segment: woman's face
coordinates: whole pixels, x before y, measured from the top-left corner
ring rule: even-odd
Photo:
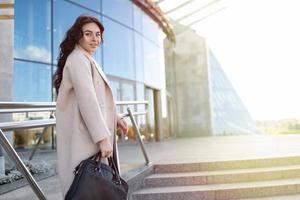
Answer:
[[[95,52],[99,46],[101,42],[101,33],[99,28],[96,23],[88,23],[83,26],[82,29],[83,36],[82,37],[79,41],[79,45],[89,53],[91,54]]]

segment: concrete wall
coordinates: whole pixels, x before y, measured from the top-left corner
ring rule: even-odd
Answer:
[[[0,10],[0,49],[0,101],[12,101],[13,74],[13,50],[14,38],[13,40],[14,35],[13,6],[14,0],[1,0],[0,5],[1,3]],[[0,173],[4,173],[4,160],[3,153],[0,146]],[[11,121],[11,115],[6,115],[0,114],[0,122],[7,121]],[[5,135],[11,140],[11,132]]]
[[[212,130],[211,127],[211,113],[209,97],[209,86],[207,52],[208,54],[205,40],[191,30],[183,30],[185,27],[174,24],[174,27],[176,35],[176,45],[165,39],[165,52],[166,74],[167,90],[173,98],[173,105],[175,112],[175,126],[176,136],[180,137],[189,136],[196,136],[211,135]]]

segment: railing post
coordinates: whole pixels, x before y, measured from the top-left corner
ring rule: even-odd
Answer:
[[[36,151],[38,148],[43,137],[48,129],[49,128],[52,126],[47,126],[45,127],[44,128],[42,134],[39,136],[38,141],[35,146],[29,158],[29,161],[31,161],[33,157],[34,156]],[[51,131],[52,133],[51,132],[52,136],[52,147],[53,145],[53,137],[54,139],[53,135],[53,131]],[[53,113],[50,115],[50,119],[53,119],[54,118]]]
[[[13,161],[18,169],[23,175],[27,180],[31,186],[31,187],[37,196],[40,200],[46,200],[46,198],[40,187],[38,185],[29,171],[16,152],[7,139],[4,134],[2,130],[0,128],[0,143],[10,157]]]
[[[141,135],[136,122],[131,111],[129,107],[128,106],[127,110],[132,123],[134,128],[135,133],[137,137],[138,141],[140,144],[141,149],[146,162],[146,165],[152,164],[151,163],[149,160],[147,153],[145,149],[144,144],[142,140]]]
[[[38,148],[43,137],[48,129],[49,128],[51,127],[49,126],[45,126],[47,127],[44,127],[43,131],[40,136],[39,135],[38,141],[35,146],[29,158],[29,161],[31,161],[33,157],[34,156],[36,151]]]

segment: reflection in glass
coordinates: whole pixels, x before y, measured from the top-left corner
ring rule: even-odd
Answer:
[[[253,120],[229,81],[217,60],[211,51],[209,52],[210,62],[210,72],[212,92],[211,91],[212,109],[213,133],[217,135],[235,134],[248,133],[259,133]]]
[[[135,59],[136,77],[136,81],[144,82],[144,60],[143,43],[143,39],[141,35],[137,33],[134,33],[134,37],[135,49]]]
[[[14,69],[13,92],[13,101],[20,102],[37,102],[39,101],[44,102],[51,101],[51,85],[52,87],[51,80],[51,66],[49,65],[26,62],[15,60],[14,65]]]
[[[51,63],[51,0],[26,0],[28,1],[20,0],[15,0],[15,17],[14,21],[15,25],[14,38],[14,57],[18,58]]]
[[[145,97],[148,102],[147,112],[146,121],[147,119],[146,126],[145,137],[149,140],[153,140],[156,134],[155,131],[155,122],[154,105],[154,93],[153,89],[149,88],[146,88],[146,90]]]
[[[144,61],[144,81],[146,85],[152,86],[156,88],[161,88],[160,71],[161,71],[160,66],[159,55],[158,53],[159,49],[156,45],[144,38],[143,41]]]
[[[121,94],[120,83],[118,81],[110,80],[109,79],[109,83],[112,90],[113,96],[115,101],[121,101]],[[121,113],[121,107],[119,106],[117,106],[117,112],[120,113]]]
[[[147,135],[146,130],[146,115],[140,115],[136,117],[136,120],[140,131],[142,135]],[[137,101],[144,101],[145,99],[145,88],[144,84],[138,83],[136,83],[136,91]],[[143,104],[139,105],[137,105],[137,112],[145,112],[147,110],[147,106]]]
[[[131,30],[104,17],[103,16],[103,20],[105,28],[104,41],[103,45],[104,49],[103,54],[104,52],[104,59],[103,63],[105,72],[111,75],[117,76],[129,79],[134,80],[135,76],[135,71],[133,63],[133,34],[132,30]]]
[[[102,10],[103,14],[112,18],[130,27],[132,27],[133,6],[132,2],[128,0],[102,0]]]
[[[101,0],[69,0],[72,1],[83,6],[84,6],[97,12],[101,12]]]
[[[143,33],[144,37],[145,37],[152,41],[157,45],[159,45],[159,36],[158,38],[160,28],[158,26],[148,15],[144,14],[143,15]]]
[[[143,22],[142,17],[143,17],[143,13],[140,8],[139,8],[136,6],[134,6],[133,9],[134,25],[134,29],[139,32],[142,33],[142,26]]]

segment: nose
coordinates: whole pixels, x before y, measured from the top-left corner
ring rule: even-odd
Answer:
[[[93,41],[97,41],[98,38],[97,37],[94,33],[92,39]]]

